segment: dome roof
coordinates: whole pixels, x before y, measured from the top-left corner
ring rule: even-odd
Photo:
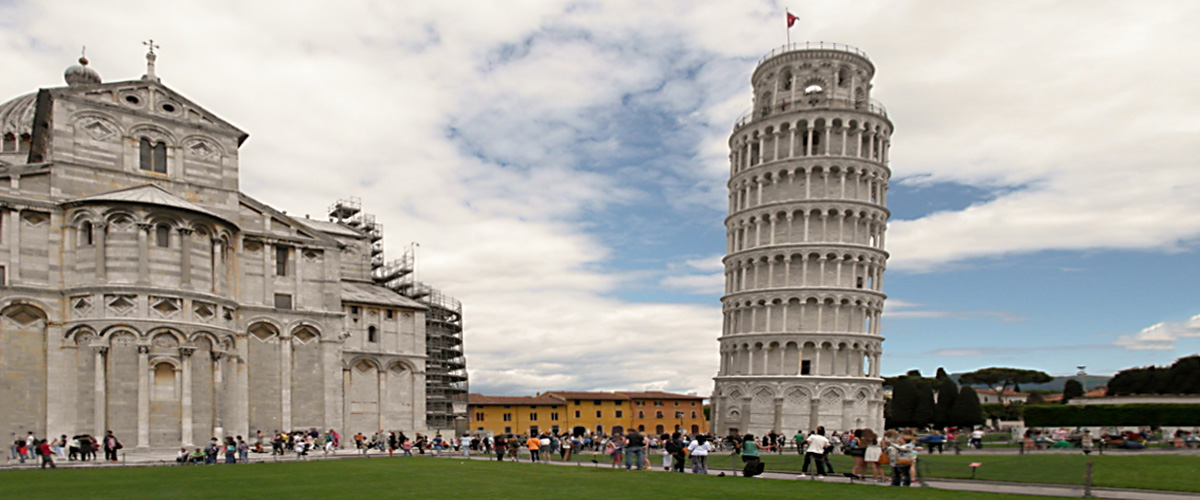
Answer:
[[[6,135],[10,133],[18,137],[23,134],[32,134],[33,121],[36,103],[36,93],[30,93],[15,98],[0,105],[0,136]]]
[[[88,60],[82,56],[79,60],[79,64],[68,67],[64,73],[64,78],[69,86],[96,84],[102,84],[100,74],[87,66]]]

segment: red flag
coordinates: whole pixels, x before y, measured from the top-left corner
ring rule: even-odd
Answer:
[[[798,17],[794,15],[789,12],[787,12],[787,25],[789,29],[793,26],[798,19]]]

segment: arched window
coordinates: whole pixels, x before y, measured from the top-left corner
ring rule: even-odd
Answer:
[[[157,247],[166,248],[170,247],[170,228],[165,224],[158,224],[155,229],[155,239]]]
[[[11,152],[16,151],[17,145],[17,140],[15,135],[11,133],[3,135],[3,143],[1,151],[6,152]]]
[[[94,228],[91,222],[83,222],[80,231],[80,236],[78,244],[81,246],[90,246],[94,244]]]
[[[368,342],[378,342],[378,329],[374,326],[368,326]]]
[[[31,134],[21,134],[20,139],[18,150],[20,152],[27,152],[30,150],[31,142]]]
[[[139,168],[142,170],[166,174],[167,153],[165,143],[161,141],[152,144],[148,138],[143,137],[139,142]]]

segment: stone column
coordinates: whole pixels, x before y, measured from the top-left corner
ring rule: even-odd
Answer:
[[[138,275],[137,282],[140,284],[145,284],[149,282],[148,273],[149,275],[148,242],[149,232],[154,230],[154,225],[147,223],[138,223]]]
[[[291,395],[292,391],[292,337],[289,335],[280,335],[281,357],[280,363],[281,371],[281,425],[286,429],[292,429]]]
[[[9,239],[10,255],[9,280],[8,284],[17,284],[20,280],[20,274],[21,262],[20,258],[21,242],[20,232],[21,220],[21,214],[19,210],[13,210],[8,212],[10,221],[9,225],[10,241]]]
[[[263,304],[268,307],[273,307],[273,285],[275,273],[274,262],[274,258],[275,246],[264,241],[262,245],[264,274],[263,272]]]
[[[782,431],[783,428],[782,421],[783,404],[784,400],[781,396],[774,399],[774,409],[773,430]]]
[[[94,247],[96,277],[102,282],[106,280],[106,241],[107,231],[106,233],[107,224],[103,222],[93,222],[93,239]]]
[[[146,345],[138,345],[138,391],[137,414],[138,443],[136,448],[143,449],[149,447],[149,415],[150,393],[148,358],[150,346]]]
[[[193,448],[193,412],[192,389],[192,371],[191,367],[192,361],[191,357],[195,350],[194,347],[179,347],[179,353],[181,358],[182,370],[181,409],[181,422],[182,444],[184,447]]]
[[[98,345],[93,344],[92,347],[94,354],[94,413],[93,418],[95,427],[93,435],[99,437],[104,436],[107,429],[106,416],[106,354],[108,350],[108,346]]]
[[[342,373],[342,385],[343,407],[342,426],[349,432],[348,426],[352,407],[350,399],[351,385],[351,368],[343,368]]]
[[[227,393],[230,389],[224,386],[224,373],[222,360],[223,354],[214,350],[210,353],[213,373],[213,385],[214,389],[213,408],[213,433],[215,437],[222,438],[224,434],[225,408],[224,400]]]
[[[181,255],[180,282],[184,288],[191,288],[191,235],[194,231],[189,228],[178,228],[179,238],[179,244]]]
[[[814,391],[813,397],[810,400],[810,412],[808,429],[815,430],[819,424],[820,399]]]
[[[378,429],[385,429],[385,419],[386,387],[386,380],[387,374],[386,369],[382,368],[378,370],[378,414]]]

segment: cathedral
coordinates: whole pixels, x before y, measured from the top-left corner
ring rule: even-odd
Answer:
[[[334,429],[343,435],[387,429],[422,432],[426,426],[426,316],[429,306],[381,285],[372,275],[382,257],[381,235],[351,219],[328,221],[290,216],[240,191],[238,151],[248,134],[165,85],[156,77],[152,45],[144,77],[105,83],[83,58],[65,71],[66,86],[45,88],[0,104],[0,399],[0,431],[53,436],[115,432],[128,450],[198,445],[212,438],[298,429]]]

